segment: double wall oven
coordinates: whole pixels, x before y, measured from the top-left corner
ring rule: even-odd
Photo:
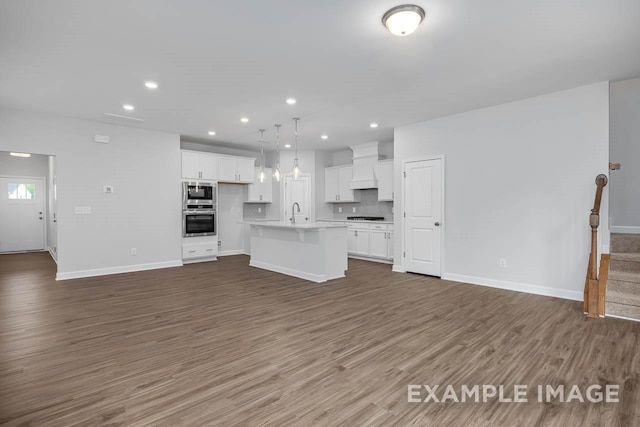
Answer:
[[[183,237],[212,236],[217,235],[217,188],[215,183],[199,182],[183,182],[183,220],[182,225]]]

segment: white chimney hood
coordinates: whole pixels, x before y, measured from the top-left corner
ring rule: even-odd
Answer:
[[[353,177],[350,185],[350,189],[369,189],[378,188],[378,183],[375,174],[374,169],[377,165],[380,157],[378,147],[378,141],[352,146],[349,147],[353,152]]]

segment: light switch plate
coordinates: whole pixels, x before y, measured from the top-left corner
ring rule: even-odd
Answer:
[[[104,193],[108,194],[112,194],[114,191],[114,187],[109,185],[105,186],[104,187]]]
[[[78,215],[90,215],[91,213],[91,207],[87,207],[77,206],[75,208],[75,214]]]

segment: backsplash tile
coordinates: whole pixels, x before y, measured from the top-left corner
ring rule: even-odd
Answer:
[[[258,203],[245,203],[243,207],[243,220],[259,220],[266,219],[266,204]],[[261,212],[257,212],[259,208],[261,208]]]
[[[349,216],[369,216],[384,217],[385,220],[389,221],[393,221],[393,202],[383,201],[378,201],[378,189],[369,189],[365,190],[355,190],[361,192],[361,197],[360,202],[350,203],[337,203],[333,205],[334,219],[345,219]],[[342,208],[342,213],[339,212],[339,208]],[[355,206],[356,212],[352,213]]]

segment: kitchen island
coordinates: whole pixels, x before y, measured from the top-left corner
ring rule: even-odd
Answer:
[[[242,221],[250,226],[250,242],[251,252],[250,265],[256,267],[320,283],[343,277],[348,267],[347,252],[347,230],[346,225],[338,225],[327,223],[303,223],[295,225],[288,222],[276,221]]]

